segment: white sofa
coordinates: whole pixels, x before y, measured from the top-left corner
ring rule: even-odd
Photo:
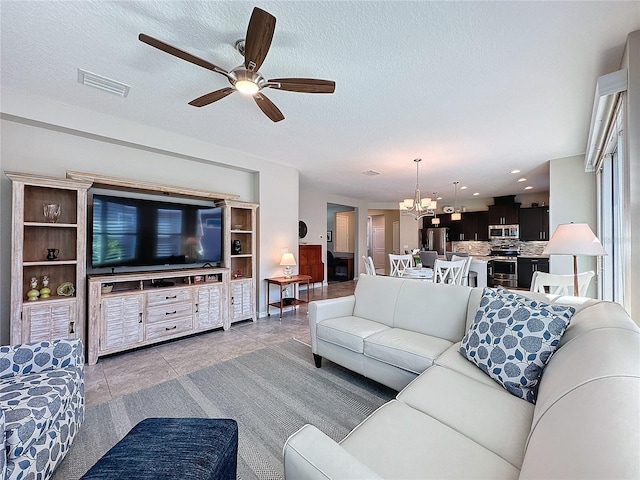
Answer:
[[[339,444],[310,424],[289,437],[284,447],[285,476],[289,479],[464,478],[564,478],[640,478],[640,330],[619,304],[574,297],[557,297],[518,292],[554,304],[569,304],[577,310],[542,375],[535,404],[513,395],[458,352],[461,340],[477,312],[484,289],[435,284],[413,280],[361,275],[354,296],[313,302],[308,309],[314,357],[324,357],[402,392],[363,421]]]

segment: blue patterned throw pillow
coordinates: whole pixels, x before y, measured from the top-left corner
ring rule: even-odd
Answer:
[[[470,361],[474,363],[511,393],[532,403],[536,401],[537,386],[543,371],[555,350],[575,311],[572,307],[548,304],[522,296],[502,288],[495,289],[485,288],[473,323],[462,340],[459,352]]]

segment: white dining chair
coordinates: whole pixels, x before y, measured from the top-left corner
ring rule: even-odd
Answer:
[[[470,256],[464,256],[452,255],[452,261],[464,261],[465,263],[463,271],[461,278],[461,285],[469,286],[469,274],[471,263],[474,257]]]
[[[402,276],[405,269],[412,267],[413,258],[411,254],[398,255],[396,254],[389,254],[390,266],[390,276]]]
[[[437,259],[434,264],[434,282],[448,284],[461,285],[462,277],[465,266],[465,260],[453,261],[449,261]]]
[[[574,296],[574,275],[570,274],[565,275],[545,273],[546,272],[534,271],[530,291],[541,293],[548,293],[556,295]],[[591,281],[595,274],[594,270],[577,274],[578,284],[578,293],[580,297],[585,297]]]
[[[376,275],[375,267],[371,256],[362,256],[362,258],[364,262],[365,269],[365,273],[369,275]]]

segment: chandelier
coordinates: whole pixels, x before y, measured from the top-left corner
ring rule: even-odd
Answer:
[[[417,220],[426,216],[435,216],[435,212],[437,204],[437,201],[430,198],[421,199],[419,187],[418,176],[419,164],[422,160],[418,158],[413,160],[416,164],[416,185],[415,194],[413,199],[406,199],[399,203],[399,207],[401,215],[408,215],[413,217]]]
[[[454,187],[454,211],[451,215],[450,219],[453,221],[457,221],[461,220],[462,217],[460,209],[458,209],[457,202],[457,187],[459,182],[457,181],[453,181]]]

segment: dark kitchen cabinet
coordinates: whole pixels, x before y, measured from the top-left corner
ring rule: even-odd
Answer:
[[[447,225],[450,229],[450,236],[453,241],[488,241],[488,227],[489,223],[487,211],[478,211],[476,212],[466,212],[462,214],[462,219],[459,221],[452,221]]]
[[[524,208],[520,210],[520,240],[525,241],[549,240],[549,211],[548,207],[536,207],[532,208]]]
[[[518,261],[517,280],[518,288],[530,290],[533,273],[536,271],[549,272],[549,262],[548,258],[535,258],[519,257]]]
[[[488,241],[488,235],[489,215],[487,211],[478,211],[476,212],[472,212],[464,213],[462,219],[462,226],[463,240],[478,241]]]
[[[520,203],[511,203],[513,204],[493,205],[489,206],[488,216],[489,216],[489,225],[513,225],[519,223]]]

